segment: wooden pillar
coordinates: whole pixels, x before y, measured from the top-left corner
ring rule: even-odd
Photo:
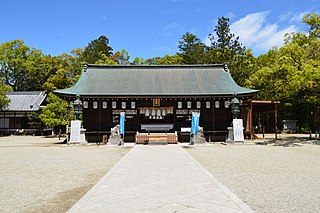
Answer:
[[[98,125],[99,133],[101,130],[101,119],[102,121],[101,117],[101,113],[102,103],[101,99],[99,99],[97,100],[98,108],[98,123],[99,121]]]
[[[265,138],[265,130],[264,117],[264,111],[262,114],[262,128],[263,138]]]
[[[247,109],[246,112],[246,131],[249,135],[250,138],[252,138],[251,126],[250,124],[251,122],[250,109]]]
[[[212,123],[213,121],[212,126],[212,131],[216,130],[215,129],[215,111],[214,108],[215,110],[214,105],[213,101],[214,103],[213,99],[210,98],[209,100],[210,102],[210,106],[212,110]]]
[[[179,131],[177,128],[177,119],[176,115],[177,117],[176,113],[178,102],[178,100],[176,99],[173,100],[174,102],[173,106],[174,105],[172,116],[173,116],[173,121],[174,129],[175,131]],[[181,128],[180,129],[181,131]]]
[[[16,112],[14,112],[14,128],[19,128],[21,127],[16,127]]]
[[[278,106],[275,102],[275,108],[274,112],[275,114],[274,113],[275,118],[274,116],[275,122],[274,120],[275,126],[275,139],[277,140],[278,139],[277,134],[278,127],[277,129],[278,123]]]
[[[253,110],[252,99],[250,102],[249,117],[250,115],[250,125],[249,123],[250,127],[250,133],[252,140],[254,138],[253,123]]]

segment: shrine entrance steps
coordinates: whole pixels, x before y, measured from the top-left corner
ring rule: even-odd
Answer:
[[[135,139],[136,144],[142,144],[157,145],[176,144],[178,143],[178,138],[177,133],[141,133],[137,132]]]

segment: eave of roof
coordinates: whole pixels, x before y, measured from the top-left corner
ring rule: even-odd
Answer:
[[[125,66],[119,65],[115,66],[103,65],[89,65],[85,66],[82,74],[78,82],[72,87],[65,89],[53,91],[60,96],[74,96],[79,93],[82,96],[168,96],[229,96],[235,93],[238,95],[253,95],[259,91],[241,87],[235,83],[228,70],[224,64],[216,64],[214,65],[135,65]]]

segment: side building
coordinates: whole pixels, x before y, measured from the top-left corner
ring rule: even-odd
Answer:
[[[30,124],[29,118],[33,112],[37,112],[40,108],[44,102],[47,95],[44,91],[24,91],[22,92],[7,92],[6,94],[10,101],[8,106],[4,109],[0,111],[0,130],[1,134],[15,134],[19,133],[20,134],[35,133],[41,130],[36,126]]]
[[[177,132],[179,136],[179,141],[189,140],[181,130],[191,126],[191,118],[192,112],[200,112],[200,124],[206,137],[215,139],[225,139],[227,128],[230,124],[232,119],[231,110],[229,104],[234,95],[246,106],[241,111],[241,116],[244,120],[247,129],[251,129],[252,112],[250,112],[250,100],[259,91],[241,87],[236,84],[225,64],[203,65],[141,65],[117,66],[85,64],[79,81],[72,87],[53,92],[71,103],[79,93],[83,106],[83,124],[88,140],[101,140],[102,135],[110,134],[110,129],[119,123],[120,112],[125,112],[125,141],[133,141],[136,132],[160,131]]]

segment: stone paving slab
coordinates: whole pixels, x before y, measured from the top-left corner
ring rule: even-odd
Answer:
[[[219,212],[228,213],[253,212],[253,210],[244,203],[235,195],[218,181],[214,176],[205,169],[184,150],[177,145],[155,146],[142,146],[137,145],[81,199],[68,212]]]

